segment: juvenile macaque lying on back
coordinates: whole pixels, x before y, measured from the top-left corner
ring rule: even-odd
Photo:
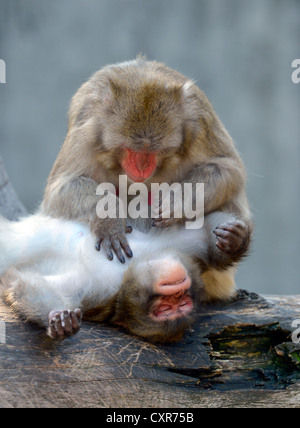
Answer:
[[[220,210],[240,219],[245,226],[244,233],[245,248],[251,239],[251,227],[250,214],[245,192],[245,173],[243,164],[230,137],[204,93],[188,78],[162,64],[139,58],[137,60],[105,67],[93,75],[78,91],[73,98],[70,109],[68,133],[49,178],[42,207],[47,216],[83,222],[89,226],[94,236],[94,245],[112,260],[115,254],[122,263],[134,253],[127,235],[130,230],[124,218],[99,218],[95,212],[99,199],[96,190],[99,184],[110,183],[117,187],[120,175],[127,175],[129,184],[142,182],[150,189],[152,183],[179,183],[184,189],[184,184],[204,183],[205,189],[204,206],[206,215]],[[208,295],[212,298],[223,298],[229,296],[234,288],[234,270],[217,270],[211,267],[202,278]],[[155,228],[166,228],[185,224],[186,217],[176,218],[173,211],[167,219],[162,209],[158,218],[151,219]],[[135,222],[129,218],[131,225],[135,228]],[[224,249],[220,239],[219,248]]]
[[[211,214],[205,218],[204,227],[198,230],[188,230],[178,225],[170,229],[134,230],[129,237],[129,243],[136,256],[122,264],[115,260],[109,261],[104,253],[94,251],[94,237],[87,226],[77,222],[54,219],[39,214],[15,223],[0,218],[0,275],[5,273],[3,283],[5,299],[22,318],[46,327],[49,336],[55,339],[62,339],[79,331],[83,319],[100,322],[108,322],[126,327],[130,332],[148,340],[158,342],[170,342],[179,340],[187,327],[191,325],[196,307],[211,297],[200,276],[208,269],[222,269],[229,268],[241,258],[245,251],[245,237],[248,233],[246,225],[234,216],[219,212]],[[229,290],[223,290],[224,298],[230,295]]]

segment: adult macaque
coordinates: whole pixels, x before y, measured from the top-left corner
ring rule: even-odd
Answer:
[[[245,170],[231,138],[218,118],[208,99],[194,83],[179,73],[157,62],[149,62],[140,57],[136,60],[106,67],[95,74],[76,93],[71,103],[67,136],[49,178],[43,203],[43,214],[51,217],[75,220],[87,224],[94,235],[97,249],[105,251],[109,260],[113,260],[113,251],[121,262],[125,263],[124,254],[132,258],[132,250],[126,234],[132,230],[123,218],[99,218],[96,214],[96,207],[100,197],[95,193],[98,185],[105,182],[118,186],[119,175],[126,174],[130,182],[144,182],[150,190],[151,183],[205,183],[205,216],[218,210],[235,216],[242,226],[244,250],[249,246],[252,229],[249,210],[245,192]],[[233,269],[222,272],[211,268],[203,275],[207,296],[211,298],[225,298],[231,294],[234,287]],[[184,223],[186,218],[165,218],[161,210],[160,217],[152,221],[157,229]],[[222,259],[227,250],[223,242],[229,232],[219,228],[219,255]]]
[[[166,229],[134,230],[129,237],[129,243],[136,257],[122,264],[115,260],[109,261],[104,253],[96,253],[94,246],[94,237],[88,226],[78,222],[55,219],[38,214],[18,222],[10,222],[0,217],[0,275],[5,274],[2,281],[5,299],[20,316],[28,321],[40,324],[46,328],[49,336],[55,339],[62,339],[76,333],[80,328],[82,317],[87,320],[101,322],[105,321],[124,326],[132,333],[148,340],[158,342],[171,342],[179,340],[187,327],[192,323],[196,305],[210,299],[210,294],[201,280],[201,274],[212,268],[227,268],[240,259],[246,249],[244,241],[245,224],[233,216],[223,212],[216,212],[206,216],[203,228],[196,230],[187,230],[183,227],[177,226]],[[219,291],[226,297],[230,296],[229,290]]]

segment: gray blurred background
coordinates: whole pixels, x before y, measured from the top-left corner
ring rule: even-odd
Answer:
[[[132,59],[140,52],[153,59],[164,62],[195,80],[211,100],[218,114],[235,140],[248,171],[248,193],[256,224],[255,241],[251,255],[240,268],[237,280],[239,287],[262,293],[285,294],[300,293],[299,269],[300,175],[300,86],[292,83],[292,61],[300,56],[300,2],[295,0],[28,0],[0,0],[0,58],[5,60],[7,68],[6,84],[0,85],[0,152],[14,186],[28,210],[34,211],[41,201],[46,180],[66,133],[68,104],[75,91],[94,72],[106,64]]]

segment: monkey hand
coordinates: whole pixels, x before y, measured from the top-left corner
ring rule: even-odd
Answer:
[[[161,217],[153,219],[152,220],[152,225],[153,227],[162,228],[170,227],[177,224],[177,225],[183,223],[184,221],[184,219],[171,217],[167,218],[165,218],[161,216]]]
[[[180,209],[176,209],[174,193],[171,192],[166,195],[164,199],[160,199],[156,207],[154,207],[153,211],[158,217],[152,219],[152,227],[163,228],[170,227],[177,224],[177,225],[181,224],[185,222],[185,217],[182,212],[181,208],[183,205],[179,205]]]
[[[82,311],[78,308],[72,311],[68,310],[60,311],[54,311],[50,312],[49,317],[49,322],[48,335],[53,339],[62,340],[75,334],[78,332],[81,326],[82,318]]]
[[[97,251],[104,250],[109,260],[113,260],[113,253],[114,251],[118,259],[121,263],[125,263],[125,259],[123,254],[123,250],[127,257],[131,258],[133,255],[132,251],[129,245],[125,233],[132,233],[132,226],[126,224],[126,220],[115,218],[117,219],[113,219],[108,218],[104,219],[99,219],[95,220],[95,224],[92,226],[92,230],[97,237],[95,247]]]
[[[231,256],[232,260],[238,259],[245,254],[249,247],[251,239],[251,226],[240,220],[236,220],[236,221],[220,225],[213,231],[217,237],[217,241],[216,245],[221,251]]]

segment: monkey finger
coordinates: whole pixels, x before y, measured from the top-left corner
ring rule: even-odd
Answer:
[[[82,320],[82,313],[80,309],[76,309],[75,311],[71,311],[70,314],[70,319],[73,333],[75,333],[80,329]]]
[[[80,325],[81,325],[82,319],[83,319],[83,315],[81,309],[77,308],[76,308],[74,312],[75,315]]]
[[[170,225],[170,219],[154,219],[152,223],[153,228],[154,227],[161,228],[169,227]]]
[[[230,251],[230,247],[229,249],[227,242],[221,238],[219,238],[216,244],[216,245],[221,251],[225,252],[229,252]]]
[[[48,335],[53,339],[55,339],[57,336],[57,334],[55,326],[55,320],[53,319],[51,319],[49,323]]]
[[[231,232],[230,232],[225,229],[216,228],[213,232],[216,236],[224,238],[228,238],[230,236]]]
[[[237,220],[233,222],[229,222],[228,224],[231,225],[235,226],[235,227],[244,229],[246,227],[245,223],[241,220]]]
[[[243,236],[245,232],[245,227],[243,223],[242,222],[239,222],[235,223],[231,223],[218,226],[219,231],[220,229],[225,230],[239,237],[243,237]]]
[[[66,309],[63,313],[64,328],[65,332],[67,335],[71,335],[72,333],[73,328],[72,327],[72,323],[70,317],[70,312],[67,310]]]
[[[223,227],[223,230],[225,230],[238,237],[240,237],[242,236],[244,231],[242,229],[238,228],[234,225],[227,225]]]
[[[124,264],[125,263],[125,259],[123,254],[122,251],[120,243],[121,242],[117,239],[113,239],[111,245],[112,243],[112,247],[115,252],[116,255],[119,261]]]
[[[103,238],[102,244],[101,242],[102,247],[105,252],[107,256],[108,260],[112,261],[113,259],[113,253],[112,249],[111,240],[109,238],[105,238],[104,240]]]
[[[160,210],[160,206],[158,205],[152,204],[151,209],[152,214],[156,216],[154,217],[158,217],[159,215]]]
[[[121,237],[120,240],[120,244],[123,250],[128,258],[132,258],[133,256],[132,250],[131,249],[126,238],[125,237]]]
[[[59,337],[63,337],[65,335],[64,328],[62,324],[61,314],[59,313],[57,314],[56,315],[54,321],[55,329],[58,336]]]
[[[160,216],[162,216],[163,209],[161,204],[160,204],[157,211]]]
[[[153,218],[157,221],[162,221],[170,219],[172,217],[172,213],[165,211],[155,215],[155,213],[152,214],[154,214]]]
[[[95,244],[95,249],[98,251],[100,251],[101,247],[102,239],[101,238],[97,240]]]
[[[152,212],[154,216],[159,218],[162,217],[167,216],[165,215],[170,213],[167,213],[166,209],[163,209],[161,205],[159,207],[153,208],[152,207]]]

